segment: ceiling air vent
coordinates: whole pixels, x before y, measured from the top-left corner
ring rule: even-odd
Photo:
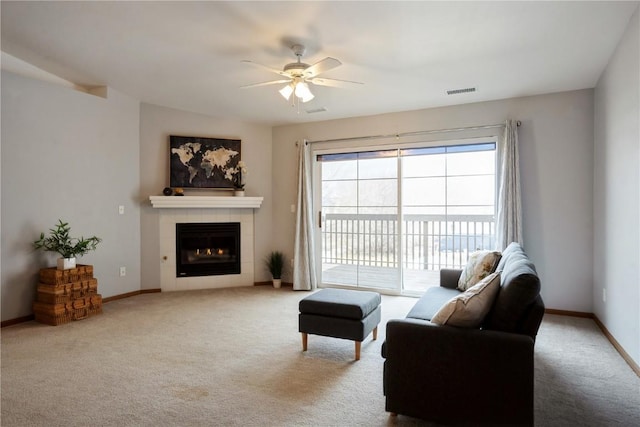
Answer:
[[[305,110],[307,114],[311,114],[323,112],[327,111],[327,108],[325,107],[320,107],[320,108]]]
[[[449,95],[453,95],[467,93],[475,92],[477,88],[473,87],[469,87],[471,88],[464,88],[458,89],[448,90],[445,92]]]

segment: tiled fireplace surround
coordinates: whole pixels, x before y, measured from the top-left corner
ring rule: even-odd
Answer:
[[[171,196],[150,196],[152,207],[159,209],[159,235],[161,264],[160,279],[161,291],[178,291],[254,285],[254,210],[262,204],[263,197],[192,196],[185,196],[181,197]],[[176,277],[176,223],[220,223],[223,222],[239,222],[241,230],[241,273],[211,276],[185,277]]]

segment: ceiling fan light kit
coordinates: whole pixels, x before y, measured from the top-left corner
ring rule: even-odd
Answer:
[[[293,93],[296,97],[304,103],[311,101],[315,97],[311,91],[306,83],[302,80],[296,79],[278,91],[288,101]]]
[[[303,82],[298,82],[293,84],[295,84],[295,90],[294,92],[296,96],[297,97],[302,100],[303,104],[313,99],[315,97],[314,96],[311,92],[307,83]]]
[[[309,86],[309,83],[321,86],[338,87],[347,84],[363,84],[358,82],[326,78],[317,78],[318,75],[333,69],[341,65],[341,62],[334,58],[328,57],[312,65],[301,62],[301,58],[304,54],[306,50],[304,46],[297,44],[290,47],[297,58],[297,62],[289,63],[284,66],[282,71],[260,64],[246,60],[242,62],[262,68],[286,78],[285,80],[276,80],[244,86],[241,88],[247,88],[286,83],[288,84],[278,91],[288,102],[294,94],[292,105],[301,102],[305,103],[310,101],[315,98]]]
[[[279,93],[288,101],[291,95],[294,91],[294,88],[292,84],[289,84],[279,90]]]

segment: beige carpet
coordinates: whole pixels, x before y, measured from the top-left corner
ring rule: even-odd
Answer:
[[[55,327],[30,322],[2,329],[1,426],[305,426],[351,426],[428,425],[409,417],[390,418],[384,410],[380,348],[385,336],[383,324],[390,318],[404,317],[416,299],[383,296],[383,318],[377,342],[369,338],[363,343],[361,361],[353,362],[354,344],[349,341],[310,335],[308,352],[301,352],[301,340],[297,328],[298,301],[309,294],[264,286],[218,290],[147,294],[105,304],[103,315]],[[546,315],[536,347],[536,426],[633,426],[640,418],[640,381],[590,320]]]

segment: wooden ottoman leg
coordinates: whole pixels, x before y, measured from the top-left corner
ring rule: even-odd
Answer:
[[[377,338],[378,326],[376,326],[373,330],[373,340],[377,340]]]
[[[303,351],[307,351],[308,338],[308,334],[303,332],[302,335],[302,341]]]
[[[359,341],[355,341],[355,359],[356,361],[360,360],[361,348],[361,342]]]

